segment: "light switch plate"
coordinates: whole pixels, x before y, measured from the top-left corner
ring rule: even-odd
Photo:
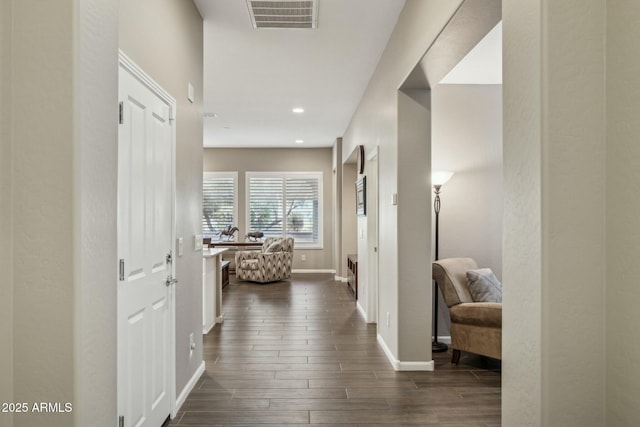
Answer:
[[[177,240],[177,244],[178,248],[177,253],[178,251],[178,256],[183,256],[184,250],[184,242],[182,237],[179,237]]]
[[[394,205],[394,206],[398,204],[398,198],[397,193],[393,193],[392,198],[392,205]]]
[[[202,235],[195,235],[194,238],[194,251],[197,251],[202,250],[203,246],[202,237]]]

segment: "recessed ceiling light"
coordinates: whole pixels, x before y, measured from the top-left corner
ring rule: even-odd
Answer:
[[[204,117],[209,118],[213,118],[217,117],[217,114],[213,112],[205,112],[203,115]]]
[[[298,107],[294,108],[292,110],[293,113],[300,114],[304,113],[304,108]]]
[[[300,139],[299,139],[295,140],[296,145],[297,144],[301,144],[304,143],[304,140]]]

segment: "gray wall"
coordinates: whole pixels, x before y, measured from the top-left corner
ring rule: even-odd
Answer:
[[[202,164],[202,148],[203,28],[202,20],[196,7],[191,1],[160,0],[121,0],[119,14],[119,41],[121,50],[135,62],[177,100],[176,165],[176,210],[177,236],[184,239],[184,256],[176,258],[176,276],[180,284],[176,289],[176,381],[177,395],[181,392],[202,362],[202,339],[196,339],[197,347],[190,358],[189,335],[194,332],[195,337],[201,337],[202,325],[202,252],[194,250],[193,241],[195,234],[201,234]],[[187,87],[189,81],[194,85],[197,101],[192,104],[187,100]]]
[[[432,169],[454,171],[454,175],[449,182],[442,187],[441,202],[439,252],[441,258],[467,256],[474,258],[480,266],[491,268],[500,279],[502,275],[502,226],[503,204],[502,177],[502,85],[444,85],[440,84],[433,89]]]
[[[115,420],[115,301],[114,266],[116,262],[115,237],[116,130],[113,109],[117,102],[117,1],[63,0],[54,2],[2,1],[3,14],[11,8],[11,25],[2,25],[2,117],[11,119],[11,133],[2,125],[2,219],[2,249],[3,275],[9,278],[0,285],[2,316],[13,316],[2,326],[2,395],[13,392],[12,401],[29,402],[68,402],[73,404],[73,412],[64,414],[20,414],[12,421],[0,415],[0,425],[109,425]],[[10,34],[13,50],[7,54],[4,43]],[[8,84],[20,97],[4,96]],[[8,77],[6,63],[14,73]],[[5,383],[5,368],[10,371]]]
[[[14,400],[27,402],[53,399],[68,402],[74,402],[75,392],[74,348],[76,344],[73,334],[75,315],[72,301],[75,295],[74,269],[79,266],[74,255],[73,204],[79,199],[74,187],[74,164],[72,155],[77,144],[72,120],[75,113],[73,71],[72,25],[73,1],[66,0],[38,8],[34,2],[13,2],[13,89],[21,92],[21,96],[13,98],[13,156],[14,260]],[[41,418],[29,414],[15,416],[15,425],[42,423],[61,425],[72,423],[73,416],[69,414]],[[49,65],[47,79],[40,78],[37,69],[43,62]],[[55,262],[47,262],[55,251],[63,255]],[[37,116],[38,126],[33,126],[33,121]]]
[[[13,211],[11,190],[12,186],[12,169],[11,160],[12,154],[11,133],[10,129],[12,108],[11,95],[11,58],[10,54],[11,44],[11,19],[12,1],[4,0],[0,4],[0,237],[0,269],[3,273],[3,278],[0,282],[0,340],[1,344],[0,353],[0,402],[13,402],[13,246],[13,226],[12,219]],[[13,424],[12,414],[0,413],[0,427],[7,427]]]
[[[399,310],[404,309],[399,306],[398,272],[399,245],[397,237],[400,224],[398,218],[397,206],[392,205],[392,195],[398,192],[399,161],[398,156],[398,90],[458,7],[462,1],[436,0],[408,0],[400,15],[396,26],[359,105],[343,138],[343,158],[347,158],[358,144],[364,145],[367,157],[378,146],[379,170],[379,309],[381,319],[389,311],[391,319],[391,327],[378,327],[378,333],[396,359],[404,347],[410,352],[413,347],[412,340],[424,340],[423,329],[404,331],[403,340],[399,343]],[[422,306],[429,307],[431,299],[430,295],[420,295]],[[424,176],[423,195],[428,193],[428,177]],[[423,312],[416,314],[416,321],[423,321]],[[421,281],[429,282],[430,272]],[[367,263],[366,256],[358,262]],[[420,212],[421,217],[424,223],[424,212]],[[361,267],[368,271],[368,264]]]
[[[479,266],[491,268],[498,278],[502,278],[502,215],[503,211],[502,170],[502,85],[444,85],[440,84],[433,89],[433,139],[431,143],[432,155],[431,164],[432,170],[446,170],[456,172],[450,181],[442,187],[441,201],[439,250],[440,258],[468,256],[476,260]],[[449,336],[449,313],[444,300],[440,296],[438,335]]]
[[[238,171],[238,223],[239,231],[238,236],[242,240],[246,234],[246,197],[245,193],[246,187],[245,172],[278,171],[322,171],[323,177],[323,249],[295,249],[293,269],[324,270],[334,269],[333,262],[333,231],[332,148],[275,148],[269,149],[247,148],[204,148],[204,171]],[[306,255],[306,261],[301,260],[302,254]]]
[[[446,170],[456,172],[450,181],[442,187],[439,244],[439,258],[468,256],[475,259],[480,267],[490,267],[498,278],[502,278],[502,228],[503,206],[502,171],[502,85],[468,85],[456,84],[448,85],[438,84],[432,92],[433,119],[432,136],[432,170]],[[450,319],[446,304],[440,295],[438,335],[449,336]]]
[[[16,416],[13,422],[2,415],[1,425],[113,425],[116,421],[116,299],[114,279],[116,260],[116,218],[117,132],[114,110],[117,100],[118,0],[61,0],[54,3],[27,0],[2,2],[2,117],[12,117],[10,137],[2,121],[2,218],[2,251],[3,273],[7,278],[0,287],[2,324],[0,339],[13,343],[2,347],[2,400],[72,402],[74,411],[67,414],[30,414]],[[190,107],[185,102],[187,74],[200,93],[202,85],[202,37],[200,17],[192,2],[138,2],[121,2],[123,31],[119,36],[125,51],[178,99],[178,232],[188,237],[199,233],[200,219],[202,118],[200,104]],[[178,276],[185,285],[178,295],[178,346],[186,351],[178,350],[178,389],[185,384],[201,360],[201,346],[196,353],[200,361],[185,361],[189,331],[201,331],[201,256],[189,253],[178,264]],[[7,83],[22,96],[4,97]],[[5,24],[7,7],[12,9],[11,26]],[[10,34],[13,50],[7,54],[5,41]],[[11,65],[13,74],[7,82],[7,64]],[[11,231],[21,239],[13,241]]]
[[[357,245],[357,221],[355,201],[355,184],[359,176],[356,170],[356,166],[353,162],[342,165],[342,209],[341,222],[342,226],[341,241],[341,250],[342,256],[340,262],[340,276],[347,279],[347,255],[358,254]]]
[[[391,325],[397,324],[399,345],[397,358],[401,361],[431,361],[431,347],[430,332],[432,328],[431,312],[424,307],[432,307],[430,246],[424,243],[431,241],[431,228],[424,224],[430,224],[431,213],[428,186],[431,161],[431,103],[429,91],[418,90],[398,92],[398,134],[397,138],[398,172],[397,177],[398,193],[397,216],[398,225],[396,238],[398,246],[398,294],[397,298],[399,309],[395,320],[392,312]],[[382,310],[381,319],[386,314]],[[380,329],[384,330],[386,326],[381,325]]]

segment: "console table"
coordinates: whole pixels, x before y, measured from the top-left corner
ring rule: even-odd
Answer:
[[[209,245],[214,248],[219,248],[224,247],[228,248],[232,247],[253,248],[261,248],[264,243],[260,241],[252,242],[241,242],[227,241],[225,242],[211,242]]]
[[[358,298],[358,259],[357,254],[352,254],[347,256],[348,278],[347,284],[354,294],[356,301]]]
[[[203,318],[203,334],[208,333],[216,323],[222,323],[223,319],[223,315],[221,311],[221,304],[223,279],[223,273],[221,255],[229,249],[225,248],[215,248],[213,249],[207,249],[203,250],[203,306],[202,310]]]
[[[227,241],[223,242],[212,242],[208,244],[212,248],[224,248],[229,251],[223,258],[231,264],[227,267],[229,273],[235,274],[235,252],[239,250],[261,250],[263,243],[262,241],[250,242],[244,242]]]
[[[222,280],[222,288],[224,289],[230,283],[229,274],[229,269],[230,261],[226,260],[222,260],[221,262]]]

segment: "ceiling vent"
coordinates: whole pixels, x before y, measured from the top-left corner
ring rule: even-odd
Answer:
[[[301,1],[293,0],[246,0],[252,22],[254,28],[261,28],[282,29],[286,28],[301,29],[315,29],[317,26],[318,0]]]

